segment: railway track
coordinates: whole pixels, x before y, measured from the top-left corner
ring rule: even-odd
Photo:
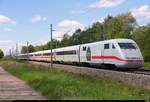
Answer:
[[[140,69],[135,70],[131,71],[131,73],[140,74],[146,75],[150,75],[150,70]]]

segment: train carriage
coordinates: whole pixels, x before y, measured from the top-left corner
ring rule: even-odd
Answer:
[[[63,48],[55,49],[56,56],[55,54],[56,57],[56,60],[59,62],[75,63],[79,63],[79,45],[75,46],[67,47]]]
[[[144,61],[141,53],[139,48],[136,43],[132,40],[128,39],[113,39],[115,40],[110,40],[98,42],[92,43],[81,45],[81,57],[80,55],[81,62],[83,62],[93,64],[100,64],[111,65],[115,65],[116,67],[123,68],[138,68],[143,67]]]
[[[75,63],[82,64],[99,65],[110,65],[115,66],[119,68],[139,68],[143,67],[144,63],[144,60],[140,50],[136,42],[130,39],[114,39],[110,40],[102,41],[97,42],[79,45],[66,47],[63,48],[53,49],[53,61],[61,63]],[[29,54],[31,55],[30,60],[45,61],[50,61],[50,54],[51,56],[50,50],[46,50],[48,51],[41,51]]]

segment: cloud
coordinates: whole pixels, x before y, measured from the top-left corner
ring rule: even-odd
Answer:
[[[14,31],[10,28],[2,28],[1,30],[0,28],[0,32],[9,32]]]
[[[0,16],[0,24],[11,24],[16,25],[16,22],[11,19],[8,17],[1,15]]]
[[[91,8],[104,8],[115,7],[120,5],[126,1],[127,0],[100,0],[88,6]]]
[[[37,16],[33,16],[32,19],[32,23],[36,23],[42,21],[46,21],[48,19],[45,17],[43,17],[39,15],[35,15]]]
[[[132,14],[135,18],[146,17],[144,18],[149,18],[150,20],[150,7],[147,5],[143,5],[137,8],[135,8],[131,10]]]
[[[13,30],[10,28],[4,28],[3,31],[7,32],[11,32]]]
[[[31,44],[35,46],[42,45],[46,44],[48,41],[49,40],[44,40],[42,39],[40,40],[36,41],[38,40],[30,42]]]
[[[93,24],[94,23],[98,22],[103,23],[105,18],[103,17],[99,18],[101,19],[93,19],[91,23]]]
[[[0,40],[0,49],[2,49],[5,55],[6,55],[9,50],[10,49],[11,49],[13,45],[13,41],[11,40]]]
[[[75,20],[63,20],[65,21],[61,21],[58,25],[60,27],[68,27],[73,26],[71,27],[75,26],[73,27],[79,27],[80,28],[81,27],[82,29],[83,26],[84,25],[79,22]]]
[[[55,31],[53,34],[53,38],[58,39],[56,40],[61,40],[63,36],[65,33],[64,31]]]
[[[70,35],[71,36],[75,31],[76,30],[80,28],[82,30],[84,30],[84,25],[78,21],[74,20],[64,20],[59,23],[58,24],[59,31],[55,31],[53,34],[53,38],[58,39],[56,40],[61,40],[64,34],[66,33]]]
[[[14,41],[10,40],[0,40],[0,44],[3,43],[12,43]]]

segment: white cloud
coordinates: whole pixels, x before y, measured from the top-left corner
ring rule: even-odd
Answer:
[[[9,32],[14,31],[10,28],[2,28],[1,30],[0,28],[0,32]]]
[[[79,22],[75,20],[65,20],[61,22],[57,25],[60,27],[71,27],[69,26],[79,27],[80,28],[81,27],[82,29],[83,26],[84,25]]]
[[[34,23],[42,21],[46,21],[48,19],[45,17],[43,17],[39,15],[35,15],[37,16],[33,16],[32,19],[32,23]]]
[[[0,40],[0,50],[1,48],[5,55],[6,55],[10,48],[11,50],[13,43],[13,41],[11,40]]]
[[[64,31],[57,31],[53,33],[53,38],[58,39],[56,40],[61,40],[63,36],[65,33]]]
[[[16,22],[9,18],[5,16],[1,15],[0,16],[0,24],[11,24],[16,25]]]
[[[143,5],[137,8],[135,8],[131,10],[132,14],[135,18],[144,17],[149,18],[150,20],[150,7],[147,5]]]
[[[44,39],[36,41],[30,42],[28,42],[35,46],[42,45],[46,44],[48,41],[49,40],[42,40]]]
[[[5,55],[10,55],[10,48],[11,50],[11,54],[16,54],[16,42],[18,45],[18,53],[22,52],[21,51],[22,46],[26,46],[26,42],[18,42],[20,43],[10,40],[0,40],[0,49],[2,49],[2,51],[3,51]]]
[[[13,30],[10,28],[4,28],[4,31],[9,32]]]
[[[115,7],[120,5],[126,1],[127,0],[100,0],[88,6],[91,8],[104,8]]]
[[[59,31],[54,32],[53,38],[54,37],[56,39],[61,40],[64,34],[66,33],[70,35],[71,36],[75,31],[76,30],[80,28],[82,30],[84,30],[84,25],[78,21],[74,20],[64,20],[59,23],[58,24]]]
[[[103,17],[99,18],[101,19],[93,19],[91,23],[93,24],[94,23],[98,22],[103,23],[105,18]]]
[[[12,40],[0,40],[0,44],[3,43],[12,43]]]

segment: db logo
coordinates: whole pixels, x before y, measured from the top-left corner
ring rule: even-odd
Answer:
[[[87,61],[91,61],[91,50],[89,46],[86,53],[86,55]]]

